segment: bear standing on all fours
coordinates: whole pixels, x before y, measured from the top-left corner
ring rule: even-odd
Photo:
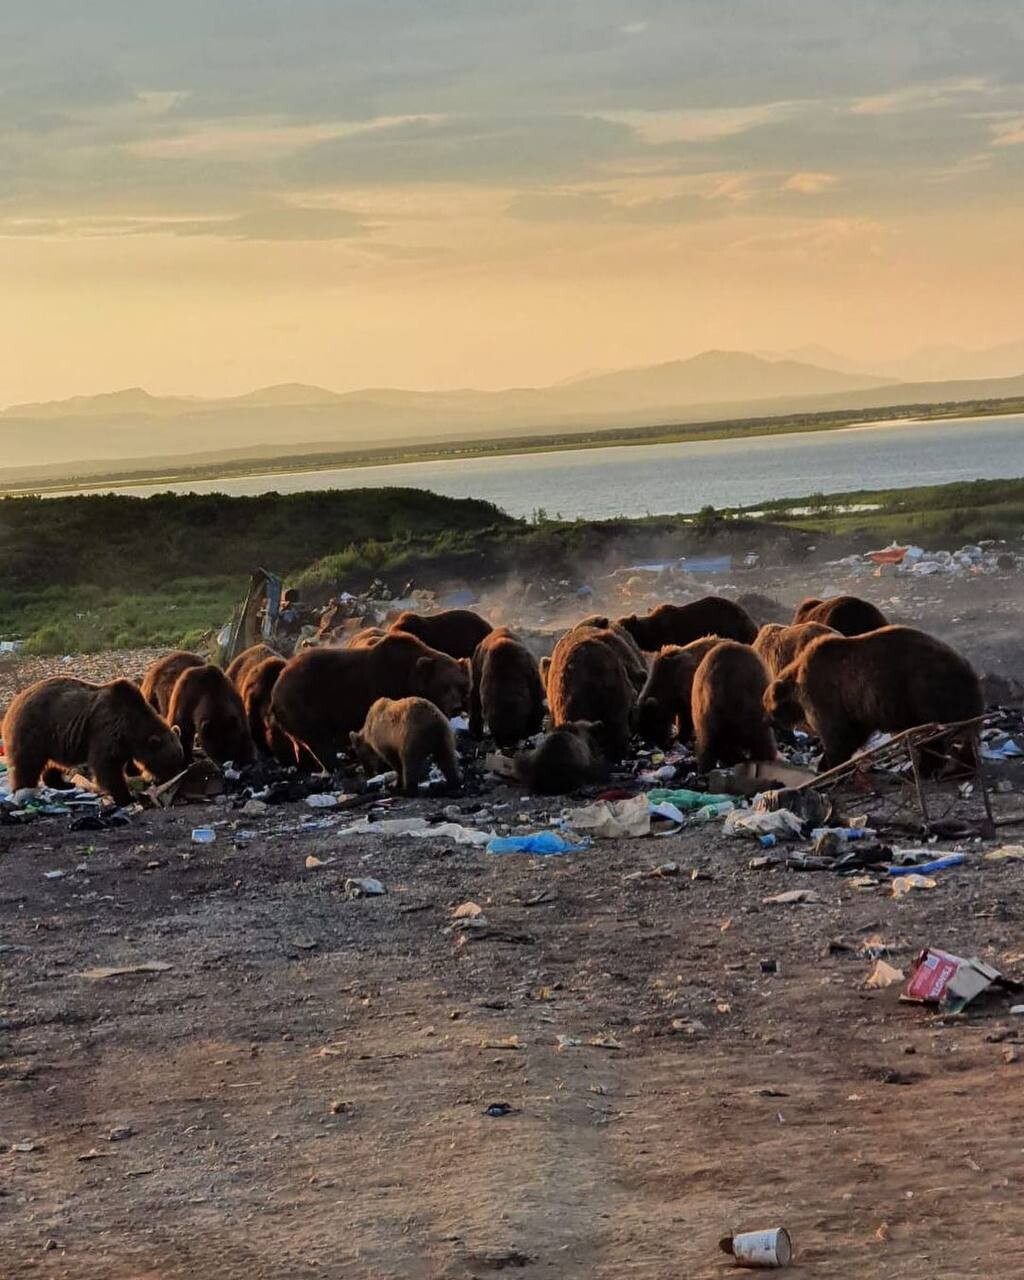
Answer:
[[[179,738],[146,702],[135,683],[121,679],[102,686],[71,678],[53,677],[30,686],[15,696],[1,726],[12,792],[36,786],[48,767],[73,768],[88,763],[98,789],[108,793],[119,807],[131,804],[131,795],[125,777],[125,768],[134,761],[161,783],[184,769],[184,756]]]
[[[470,658],[478,645],[492,629],[491,624],[472,611],[461,609],[449,609],[430,615],[421,615],[412,611],[404,611],[390,626],[390,632],[402,632],[416,636],[429,646],[454,658]]]
[[[544,690],[536,660],[527,648],[517,640],[506,627],[491,631],[477,647],[472,658],[472,684],[469,721],[469,731],[474,738],[481,740],[486,724],[499,750],[506,750],[541,731],[544,714]]]
[[[454,735],[448,720],[432,702],[420,697],[394,699],[382,697],[371,705],[361,730],[350,734],[351,745],[367,774],[379,772],[381,767],[396,771],[398,792],[406,796],[417,796],[419,784],[427,779],[431,759],[438,766],[450,791],[459,791],[461,784]]]
[[[943,642],[919,630],[901,626],[888,626],[858,637],[833,636],[816,640],[780,673],[766,691],[764,702],[769,715],[784,727],[795,727],[805,720],[823,745],[822,771],[844,764],[877,731],[895,733],[928,723],[956,723],[982,715],[984,704],[978,677],[968,662]],[[964,765],[972,763],[972,751],[963,752]]]

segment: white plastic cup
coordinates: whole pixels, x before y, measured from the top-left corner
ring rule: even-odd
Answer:
[[[792,1246],[790,1236],[784,1227],[766,1230],[743,1233],[724,1238],[721,1242],[722,1251],[732,1254],[738,1266],[751,1269],[788,1267],[792,1260]]]

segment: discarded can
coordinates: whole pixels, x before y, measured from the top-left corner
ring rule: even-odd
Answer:
[[[774,834],[769,832],[762,835],[758,838],[759,845],[766,850],[774,847],[778,844],[777,838]]]
[[[759,1268],[780,1268],[789,1266],[792,1260],[792,1247],[789,1234],[783,1227],[725,1237],[719,1242],[723,1252],[732,1254],[738,1266],[754,1269]]]
[[[214,842],[216,838],[216,833],[213,828],[207,827],[197,827],[192,830],[191,835],[191,842],[197,844],[209,844]]]

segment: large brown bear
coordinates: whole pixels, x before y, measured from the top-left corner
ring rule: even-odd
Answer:
[[[694,677],[692,693],[692,709],[698,770],[706,773],[717,765],[730,766],[746,760],[775,760],[777,752],[774,739],[763,701],[769,678],[762,660],[749,646],[733,641],[721,641],[710,650],[700,663]]]
[[[602,633],[582,629],[566,633],[555,647],[548,671],[547,688],[548,702],[554,727],[575,721],[595,721],[600,723],[604,755],[612,762],[619,761],[626,754],[632,732],[636,701],[636,690],[616,649],[605,642]]]
[[[816,598],[807,598],[798,605],[794,614],[793,623],[814,622],[823,624],[848,637],[860,635],[888,625],[888,619],[875,605],[861,598],[849,595],[840,595],[823,600]]]
[[[693,734],[692,701],[692,687],[697,668],[708,652],[720,642],[718,636],[706,636],[685,646],[664,646],[653,660],[649,678],[640,694],[637,716],[637,732],[647,741],[662,748],[670,744],[674,732],[680,742],[687,742]]]
[[[254,746],[242,700],[238,692],[221,669],[211,664],[191,666],[183,670],[174,686],[167,715],[168,722],[180,735],[186,761],[190,761],[196,744],[209,759],[220,765],[230,761],[238,765],[250,764],[254,757]]]
[[[303,651],[289,660],[278,678],[271,697],[270,729],[283,733],[292,741],[301,764],[300,750],[304,746],[325,769],[334,769],[338,753],[349,746],[349,733],[361,728],[370,706],[380,697],[422,696],[435,703],[447,717],[468,706],[470,689],[470,661],[458,661],[433,649],[411,634],[391,633],[370,648],[352,649],[316,648]]]
[[[183,651],[176,651],[154,661],[146,671],[141,682],[141,690],[146,701],[162,716],[166,718],[175,686],[181,674],[188,669],[205,665],[204,660],[194,653]]]
[[[372,648],[390,633],[382,627],[369,626],[360,629],[346,638],[340,647],[352,649]]]
[[[349,734],[352,748],[368,774],[378,773],[383,768],[396,770],[398,791],[405,796],[417,796],[419,783],[427,778],[431,759],[438,765],[450,790],[456,791],[461,787],[454,735],[448,720],[435,704],[421,697],[388,698],[382,696],[369,708],[362,730]]]
[[[619,622],[634,638],[642,650],[656,652],[666,645],[674,644],[683,646],[706,635],[712,635],[749,644],[753,642],[758,629],[752,618],[742,607],[730,600],[714,596],[709,596],[684,605],[662,604],[645,616],[632,615],[620,618]]]
[[[168,780],[184,769],[184,756],[179,738],[147,703],[137,685],[121,678],[103,686],[71,678],[55,677],[38,682],[21,691],[10,705],[2,725],[11,791],[36,786],[47,767],[73,768],[87,762],[98,789],[108,793],[119,807],[130,804],[132,796],[125,779],[125,768],[134,762],[159,782]]]
[[[477,646],[472,659],[472,683],[469,722],[470,734],[479,741],[483,737],[485,723],[500,750],[506,750],[539,732],[543,722],[545,693],[536,660],[527,648],[517,640],[507,628],[502,627],[491,631]]]
[[[752,647],[762,659],[773,679],[787,666],[814,640],[827,635],[836,635],[840,632],[819,622],[805,622],[786,626],[773,623],[767,624],[760,629]]]
[[[595,634],[618,654],[623,663],[630,681],[638,691],[644,687],[648,674],[647,659],[634,638],[620,623],[602,616],[593,615],[576,622],[565,635],[584,630]]]
[[[533,793],[546,795],[570,794],[587,783],[606,780],[610,768],[602,753],[603,727],[595,722],[578,721],[563,724],[545,736],[535,749],[517,756],[515,760],[516,777]]]
[[[390,625],[390,632],[400,631],[416,636],[429,646],[456,659],[471,658],[477,646],[492,629],[488,622],[472,611],[463,609],[449,609],[430,615],[421,615],[413,611],[405,611]]]
[[[235,657],[228,666],[225,673],[233,685],[241,692],[243,686],[249,672],[263,661],[280,656],[269,646],[263,643],[257,643],[244,650]]]
[[[274,655],[247,669],[239,691],[243,705],[250,734],[258,751],[276,757],[283,763],[294,763],[294,754],[288,741],[274,740],[268,721],[273,690],[277,680],[286,663],[283,658]]]
[[[846,762],[877,731],[895,733],[927,723],[955,723],[982,715],[984,707],[979,678],[968,662],[943,642],[919,630],[901,626],[887,626],[858,637],[828,636],[812,642],[770,685],[763,700],[767,713],[787,728],[805,721],[823,745],[822,771]],[[973,751],[966,748],[959,753],[964,765],[973,762]]]

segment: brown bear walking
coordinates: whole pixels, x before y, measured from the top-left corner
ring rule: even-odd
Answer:
[[[2,726],[12,792],[37,785],[48,765],[69,769],[87,763],[98,789],[108,793],[119,807],[131,803],[131,793],[125,779],[125,768],[134,762],[159,782],[168,780],[185,768],[181,741],[147,703],[138,687],[130,681],[121,679],[102,686],[71,678],[56,677],[40,681],[19,692],[9,707]]]
[[[186,761],[190,761],[196,744],[209,759],[222,766],[228,761],[242,765],[250,763],[254,756],[254,746],[241,697],[224,672],[212,664],[185,667],[174,686],[167,714],[168,722],[180,735]]]
[[[637,717],[637,731],[644,740],[662,747],[669,745],[674,732],[680,742],[687,742],[693,735],[692,688],[697,668],[708,652],[720,642],[718,636],[706,636],[685,646],[670,645],[662,648],[653,660],[649,677],[640,695]]]
[[[279,675],[272,694],[270,718],[272,730],[279,730],[299,748],[305,747],[324,769],[334,769],[339,752],[348,748],[350,732],[360,729],[372,704],[380,697],[422,696],[435,703],[447,717],[468,706],[470,690],[470,664],[434,650],[412,635],[393,632],[371,647],[358,649],[309,648],[290,659]]]
[[[404,611],[390,626],[390,632],[402,632],[416,636],[429,646],[456,659],[471,658],[477,646],[492,629],[488,622],[472,611],[463,609],[449,609],[430,615],[422,615],[412,611]]]
[[[619,655],[606,641],[601,633],[582,628],[566,633],[555,647],[548,670],[547,687],[549,709],[555,727],[575,721],[600,722],[604,755],[612,762],[620,761],[627,751],[632,731],[637,695]]]
[[[888,620],[878,608],[868,601],[852,595],[840,595],[823,600],[815,598],[807,598],[798,605],[794,614],[793,623],[814,622],[823,624],[848,637],[860,635],[888,625]]]
[[[749,644],[755,639],[758,628],[746,610],[731,600],[714,596],[708,596],[685,605],[661,604],[646,616],[631,615],[619,619],[619,623],[631,634],[642,649],[649,652],[655,652],[670,644],[683,646],[706,635],[712,635]]]
[[[183,651],[174,651],[153,662],[144,674],[141,684],[141,690],[144,697],[153,709],[166,718],[175,686],[180,675],[187,669],[205,665],[204,660],[194,653]]]
[[[895,733],[927,723],[956,723],[982,715],[984,706],[979,679],[970,664],[950,647],[922,631],[902,626],[888,626],[857,637],[829,636],[814,641],[769,685],[764,701],[767,712],[781,724],[790,727],[805,721],[823,745],[822,771],[846,762],[877,731]],[[964,747],[959,756],[966,766],[973,763],[973,749]]]
[[[506,627],[491,631],[477,646],[472,659],[472,684],[470,704],[469,731],[478,741],[483,737],[485,723],[500,750],[510,749],[541,730],[544,713],[544,690],[536,660],[527,648],[515,638]]]
[[[752,647],[764,661],[770,675],[774,678],[814,640],[827,635],[836,635],[840,632],[819,622],[805,622],[786,626],[773,623],[767,624],[760,629]]]
[[[265,660],[280,657],[271,647],[263,643],[257,643],[247,648],[237,655],[228,666],[225,673],[227,677],[240,693],[250,671]]]
[[[761,659],[749,646],[733,641],[722,641],[711,648],[698,667],[693,680],[692,707],[698,770],[706,773],[717,765],[730,766],[746,760],[775,760],[776,746],[763,701],[768,682],[768,673]]]
[[[517,756],[515,760],[516,778],[535,794],[548,795],[570,794],[589,782],[603,781],[609,774],[609,766],[602,754],[603,726],[594,722],[577,721],[563,724],[544,737],[535,749]]]
[[[421,697],[410,696],[398,699],[383,697],[376,700],[369,709],[362,730],[350,734],[351,746],[368,774],[378,773],[382,767],[396,771],[398,792],[407,796],[417,796],[419,784],[427,778],[431,759],[443,773],[448,789],[456,792],[461,786],[454,735],[448,720],[435,704]]]

